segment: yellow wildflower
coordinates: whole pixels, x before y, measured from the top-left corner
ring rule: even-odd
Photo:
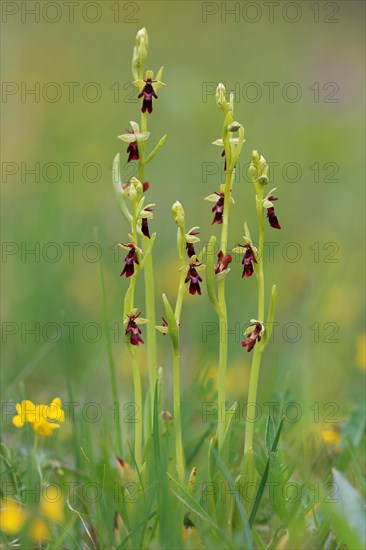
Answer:
[[[1,502],[0,515],[0,530],[9,535],[14,535],[18,533],[22,528],[24,524],[26,519],[26,515],[24,510],[22,506],[15,501],[5,497]]]
[[[339,431],[334,428],[324,428],[320,433],[322,439],[325,444],[329,447],[339,447],[340,444],[342,440],[341,433],[340,435]]]
[[[43,404],[37,405],[28,400],[23,400],[20,404],[16,404],[16,410],[18,414],[12,418],[14,427],[20,428],[27,422],[31,423],[32,427],[37,434],[41,436],[52,436],[53,430],[57,429],[61,426],[53,421],[64,422],[65,417],[60,398],[55,398],[49,406]]]
[[[49,536],[49,530],[47,524],[45,520],[41,518],[37,518],[32,521],[29,531],[29,535],[33,542],[39,542],[48,538]]]
[[[42,515],[49,519],[53,520],[57,522],[62,522],[64,519],[64,500],[61,489],[54,485],[47,485],[42,488],[41,494],[40,507]]]
[[[31,401],[27,400],[23,400],[20,404],[16,403],[16,410],[18,414],[14,416],[12,420],[15,427],[19,428],[23,426],[27,422],[34,422],[36,419],[36,407]]]

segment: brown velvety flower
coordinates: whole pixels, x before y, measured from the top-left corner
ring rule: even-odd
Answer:
[[[189,258],[196,256],[196,253],[194,245],[200,239],[191,238],[196,236],[200,233],[199,232],[194,230],[195,228],[191,230],[186,234],[186,248],[187,254]],[[192,241],[194,242],[189,242]]]
[[[242,347],[247,347],[247,352],[251,351],[257,342],[260,342],[262,336],[265,329],[264,325],[260,322],[252,319],[250,323],[255,323],[249,327],[246,332],[247,338],[241,343]]]
[[[217,223],[219,225],[223,223],[223,219],[224,201],[224,193],[215,193],[219,198],[213,207],[211,211],[215,213],[212,223],[213,224]]]
[[[129,243],[125,244],[120,242],[120,246],[128,251],[128,253],[125,257],[124,262],[125,262],[124,267],[120,275],[121,276],[125,275],[127,279],[134,274],[134,264],[139,264],[139,263],[136,251],[137,249],[133,243]]]
[[[253,263],[257,263],[252,246],[248,243],[244,245],[243,244],[243,248],[247,248],[243,256],[242,263],[244,267],[243,269],[242,278],[247,277],[251,277],[253,274],[254,269],[253,267]]]
[[[141,132],[138,124],[134,121],[129,121],[132,129],[131,131],[126,129],[127,134],[122,134],[118,136],[118,139],[128,143],[127,151],[128,155],[127,163],[135,160],[139,160],[138,142],[142,142],[147,140],[149,138],[150,132],[147,131]]]
[[[133,160],[139,160],[139,154],[138,150],[137,141],[130,142],[127,148],[128,157],[127,162],[129,162]]]
[[[195,262],[193,262],[189,264],[187,275],[185,279],[185,283],[190,283],[189,290],[189,292],[192,296],[196,293],[200,295],[201,295],[200,281],[202,283],[202,279],[197,271],[198,264]]]
[[[145,113],[147,110],[149,114],[151,114],[153,110],[153,104],[152,100],[153,96],[156,100],[158,97],[154,91],[153,82],[157,82],[148,77],[145,81],[144,79],[145,85],[138,97],[139,98],[143,97],[143,101],[141,109],[141,113]]]
[[[141,330],[138,326],[136,322],[136,320],[140,315],[140,311],[137,315],[133,314],[128,317],[127,327],[125,333],[126,337],[128,334],[130,337],[130,344],[136,346],[140,344],[141,343],[143,344],[144,342],[141,337]]]
[[[278,200],[278,197],[272,195],[272,191],[276,190],[275,189],[274,187],[263,201],[263,207],[267,209],[267,217],[269,221],[270,226],[273,228],[277,229],[281,229],[281,227],[276,214],[274,207],[273,202]]]
[[[228,267],[228,266],[232,261],[232,256],[229,254],[224,255],[222,251],[220,250],[218,254],[218,262],[216,266],[215,267],[215,274],[218,274],[224,272]]]

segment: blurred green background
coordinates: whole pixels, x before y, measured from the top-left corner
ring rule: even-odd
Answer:
[[[254,147],[270,162],[278,163],[270,179],[280,199],[275,206],[283,231],[267,228],[266,240],[276,243],[273,263],[267,258],[265,269],[267,296],[272,282],[278,285],[276,340],[266,352],[262,367],[259,394],[263,402],[285,387],[291,388],[292,398],[307,407],[315,402],[339,404],[338,420],[343,418],[363,395],[364,355],[363,297],[364,154],[364,2],[295,2],[301,13],[298,21],[292,22],[300,12],[280,1],[271,23],[267,3],[227,2],[227,7],[240,6],[236,16],[224,13],[221,2],[114,2],[106,0],[81,12],[86,2],[77,3],[73,24],[62,2],[62,18],[51,24],[58,12],[50,5],[37,21],[20,11],[3,16],[2,102],[3,168],[3,302],[3,400],[20,400],[19,381],[24,381],[27,398],[47,402],[57,395],[66,400],[65,361],[72,373],[75,396],[81,401],[111,402],[105,342],[88,323],[103,324],[98,265],[95,261],[94,226],[99,229],[115,358],[123,397],[131,398],[132,378],[129,360],[121,335],[123,298],[129,282],[119,277],[124,254],[116,261],[116,242],[127,241],[127,227],[118,210],[111,185],[111,161],[118,151],[125,161],[125,144],[116,139],[140,114],[135,91],[132,95],[130,64],[135,35],[139,28],[147,26],[150,41],[147,67],[156,71],[163,64],[165,89],[160,90],[149,123],[148,151],[166,133],[167,143],[145,172],[150,183],[147,200],[157,204],[152,229],[157,232],[154,257],[157,294],[157,321],[163,313],[160,297],[163,290],[173,300],[178,283],[175,235],[177,231],[169,210],[176,199],[184,203],[188,227],[200,225],[202,243],[219,233],[219,226],[212,226],[211,204],[202,200],[223,182],[220,150],[210,144],[221,135],[222,117],[210,92],[220,80],[238,94],[234,118],[245,124],[246,140],[234,190],[235,204],[231,211],[230,243],[242,242],[243,222],[247,220],[253,237],[257,237],[254,194],[244,171]],[[182,321],[182,372],[185,410],[200,410],[200,396],[192,393],[192,385],[199,376],[216,376],[218,336],[202,337],[206,326],[217,321],[204,288],[202,297],[185,296]],[[228,312],[233,333],[229,337],[229,400],[246,398],[251,356],[240,347],[242,331],[256,314],[256,280],[243,280],[238,257],[227,283]],[[166,370],[168,408],[171,404],[170,341],[158,334],[159,362]],[[75,323],[75,338],[53,336],[66,323]],[[137,302],[144,312],[142,277]],[[74,102],[69,97],[69,82],[76,83]],[[25,332],[39,322],[39,337]],[[39,163],[40,177],[25,173]],[[39,98],[24,92],[39,85]],[[76,243],[73,262],[66,243]],[[24,252],[38,246],[37,258]],[[269,83],[275,83],[273,101],[269,94]],[[73,179],[67,163],[75,163]],[[124,174],[131,175],[131,165],[124,167]]]

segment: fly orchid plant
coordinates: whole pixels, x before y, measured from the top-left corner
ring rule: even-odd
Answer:
[[[133,368],[135,402],[137,414],[135,426],[135,459],[138,467],[142,466],[142,403],[141,372],[136,347],[144,342],[139,325],[146,323],[149,382],[149,394],[152,411],[154,390],[157,374],[157,354],[156,347],[154,273],[151,253],[154,245],[156,234],[150,234],[149,223],[153,218],[154,204],[145,204],[145,193],[151,185],[145,179],[145,167],[156,155],[165,142],[166,134],[162,137],[150,153],[146,153],[146,143],[150,136],[148,129],[148,118],[153,112],[153,103],[158,97],[155,91],[166,85],[162,81],[163,67],[159,69],[156,80],[151,70],[145,71],[145,63],[148,52],[148,33],[144,27],[137,33],[132,62],[133,83],[138,89],[141,101],[140,124],[134,121],[130,121],[131,131],[126,129],[127,133],[119,135],[118,138],[128,144],[127,149],[127,162],[137,162],[137,176],[125,183],[121,178],[120,153],[115,156],[113,164],[113,180],[116,197],[121,212],[130,226],[129,243],[120,243],[120,247],[128,251],[121,274],[126,276],[130,281],[124,302],[124,316],[125,334]],[[135,290],[137,277],[140,271],[144,273],[145,291],[145,307],[147,319],[141,318],[139,310],[135,306]]]
[[[154,430],[155,405],[163,403],[162,395],[156,396],[156,391],[162,392],[162,374],[157,368],[157,345],[155,329],[170,337],[172,347],[175,465],[173,476],[189,492],[195,482],[196,468],[193,469],[187,482],[186,463],[182,438],[180,372],[180,337],[183,297],[187,293],[194,299],[201,299],[203,274],[206,280],[207,293],[219,321],[218,394],[218,418],[217,433],[212,437],[209,454],[211,463],[215,457],[222,461],[227,456],[232,422],[237,404],[227,409],[227,397],[228,315],[226,303],[226,286],[233,254],[241,254],[243,286],[246,279],[255,275],[258,282],[258,308],[257,319],[251,319],[241,346],[253,355],[250,377],[248,401],[251,405],[256,403],[259,372],[262,355],[269,341],[273,324],[276,298],[276,286],[272,287],[266,320],[263,254],[266,217],[271,228],[281,229],[273,203],[278,200],[273,189],[265,196],[265,188],[268,182],[268,166],[263,156],[253,150],[249,173],[255,192],[255,205],[259,228],[258,244],[254,244],[248,226],[244,222],[244,236],[232,251],[229,246],[229,225],[236,168],[245,142],[243,125],[234,119],[234,94],[228,94],[222,82],[216,88],[216,103],[222,114],[221,136],[212,144],[219,147],[224,161],[225,182],[204,199],[214,203],[212,207],[213,219],[211,224],[220,227],[218,242],[214,235],[210,238],[206,252],[204,248],[197,255],[195,246],[200,242],[198,227],[186,230],[185,211],[179,200],[172,205],[172,215],[177,227],[177,249],[180,265],[179,283],[174,308],[170,303],[166,295],[162,296],[165,312],[161,325],[156,325],[154,279],[152,255],[156,234],[150,232],[150,223],[153,219],[155,204],[146,204],[145,197],[150,185],[145,179],[145,167],[156,155],[165,142],[167,136],[163,136],[151,152],[147,154],[147,146],[150,135],[148,128],[148,117],[154,116],[158,90],[164,86],[162,79],[163,67],[158,72],[156,78],[151,70],[144,70],[148,49],[148,37],[145,27],[137,33],[132,62],[133,83],[138,89],[138,97],[141,101],[140,123],[131,120],[129,130],[117,137],[127,144],[127,162],[137,162],[137,175],[125,183],[121,177],[120,154],[116,155],[113,165],[113,180],[115,193],[120,209],[130,228],[128,235],[119,245],[126,253],[121,274],[130,282],[124,300],[124,321],[126,341],[132,364],[137,415],[135,426],[135,461],[137,469],[141,471],[148,442],[148,432],[143,446],[143,424]],[[255,481],[255,472],[253,446],[254,424],[249,421],[246,426],[243,456],[236,484],[237,491],[244,482]],[[151,422],[143,422],[143,406],[141,374],[138,346],[147,344],[149,383],[148,399]],[[144,274],[146,319],[142,315],[142,308],[135,305],[135,289],[140,272]],[[170,412],[163,410],[161,417],[166,424],[172,421]],[[234,514],[229,522],[235,527],[238,514],[234,504]],[[213,499],[211,505],[220,515],[220,504]],[[215,468],[209,467],[213,479],[216,475]],[[146,336],[140,327],[146,323]]]

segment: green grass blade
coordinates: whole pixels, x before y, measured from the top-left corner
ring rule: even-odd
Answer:
[[[250,527],[253,527],[254,522],[259,506],[264,491],[268,476],[270,464],[270,459],[268,459],[265,470],[262,477],[253,507],[252,511],[249,518],[249,523]],[[272,447],[271,452],[276,453],[277,447],[282,429],[284,420],[284,418],[282,418],[274,440]]]

